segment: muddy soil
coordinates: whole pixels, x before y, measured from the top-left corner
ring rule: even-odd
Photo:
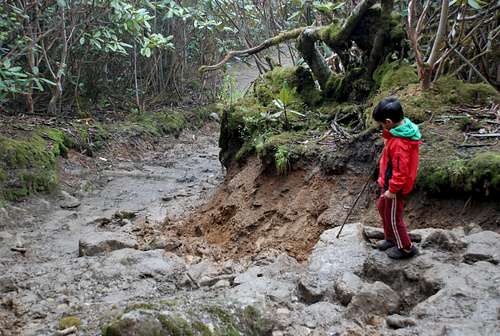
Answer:
[[[208,203],[181,221],[167,224],[164,231],[166,236],[177,235],[184,242],[177,252],[194,254],[213,258],[217,260],[238,259],[247,256],[253,256],[264,250],[273,249],[287,254],[302,262],[306,261],[322,233],[326,230],[341,225],[367,178],[365,169],[353,167],[341,175],[326,175],[315,164],[297,167],[285,177],[263,171],[262,162],[254,156],[241,168],[235,167],[231,169],[223,184]],[[500,232],[500,205],[493,201],[477,200],[473,198],[461,199],[448,199],[438,198],[416,191],[407,201],[406,210],[406,223],[410,230],[429,228],[453,229],[458,227],[475,228]],[[381,222],[375,204],[380,192],[376,182],[371,182],[349,219],[348,223],[361,222],[365,225],[381,227]]]
[[[197,132],[185,131],[179,139],[168,138],[152,141],[135,141],[135,146],[119,145],[112,146],[94,158],[89,158],[73,152],[61,164],[61,187],[76,198],[64,193],[60,196],[40,196],[0,209],[0,335],[41,335],[52,334],[62,316],[73,313],[87,318],[86,324],[92,332],[83,334],[96,334],[99,324],[100,312],[107,310],[112,304],[123,305],[134,299],[160,296],[163,291],[155,289],[156,284],[121,273],[106,256],[79,257],[79,241],[82,237],[119,232],[127,232],[138,241],[138,247],[143,249],[146,242],[140,238],[143,232],[155,232],[166,218],[175,219],[196,207],[211,194],[222,180],[223,172],[218,160],[217,127],[213,125]],[[16,247],[27,249],[25,253],[11,251]],[[93,269],[104,273],[97,277]],[[61,206],[75,207],[63,210]]]

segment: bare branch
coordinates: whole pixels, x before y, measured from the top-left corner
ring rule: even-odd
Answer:
[[[303,27],[280,33],[276,36],[266,40],[259,45],[248,49],[236,51],[231,51],[224,57],[222,61],[214,65],[210,66],[204,66],[200,67],[199,71],[203,73],[204,72],[218,70],[229,61],[233,58],[238,56],[243,57],[253,55],[262,51],[268,48],[282,43],[289,40],[298,38],[305,28]]]
[[[448,18],[449,4],[449,0],[442,0],[441,12],[440,16],[440,20],[438,28],[432,49],[428,61],[427,59],[427,64],[432,68],[437,60],[439,55],[440,46],[446,33]]]

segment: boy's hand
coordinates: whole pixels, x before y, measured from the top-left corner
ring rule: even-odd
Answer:
[[[390,199],[394,199],[396,198],[396,194],[391,192],[388,190],[386,191],[385,192],[383,196],[386,198]]]

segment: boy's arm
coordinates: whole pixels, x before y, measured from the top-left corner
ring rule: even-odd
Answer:
[[[399,192],[403,187],[406,183],[410,177],[410,153],[408,145],[407,145],[400,141],[397,141],[393,146],[393,150],[391,154],[392,166],[393,171],[392,176],[389,182],[389,191],[395,194]]]

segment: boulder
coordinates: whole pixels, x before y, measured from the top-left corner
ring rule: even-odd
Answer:
[[[79,257],[88,256],[94,256],[120,249],[129,248],[137,249],[137,241],[125,233],[117,232],[92,232],[84,235],[79,241]]]
[[[346,315],[349,318],[356,320],[367,321],[373,316],[384,316],[390,313],[397,313],[400,306],[400,297],[393,289],[384,283],[379,281],[377,281],[371,284],[364,284],[360,291],[352,299],[347,308]]]
[[[368,255],[368,251],[366,243],[363,238],[360,224],[348,224],[344,228],[340,237],[337,240],[336,236],[340,228],[336,228],[323,232],[319,241],[314,248],[309,259],[306,271],[300,280],[300,287],[302,296],[306,298],[306,302],[316,302],[326,295],[334,295],[335,290],[332,285],[345,273],[361,273],[365,260]]]
[[[335,297],[342,305],[346,306],[350,303],[353,296],[360,291],[363,286],[363,282],[361,278],[354,274],[349,272],[345,272],[335,283]]]
[[[498,264],[500,260],[500,234],[490,231],[480,231],[482,232],[475,233],[468,236],[467,235],[465,239],[468,244],[467,248],[463,257],[464,262],[471,264],[480,261],[486,261],[490,262],[494,264]]]
[[[447,230],[439,229],[434,229],[422,242],[421,247],[425,249],[431,248],[443,250],[448,251],[458,251],[465,248],[466,244],[458,235],[453,232]]]
[[[155,315],[156,313],[145,310],[134,310],[123,315],[117,320],[102,328],[102,335],[125,336],[133,336],[137,335],[148,336],[153,336],[167,334],[167,330],[164,330],[163,325]]]

